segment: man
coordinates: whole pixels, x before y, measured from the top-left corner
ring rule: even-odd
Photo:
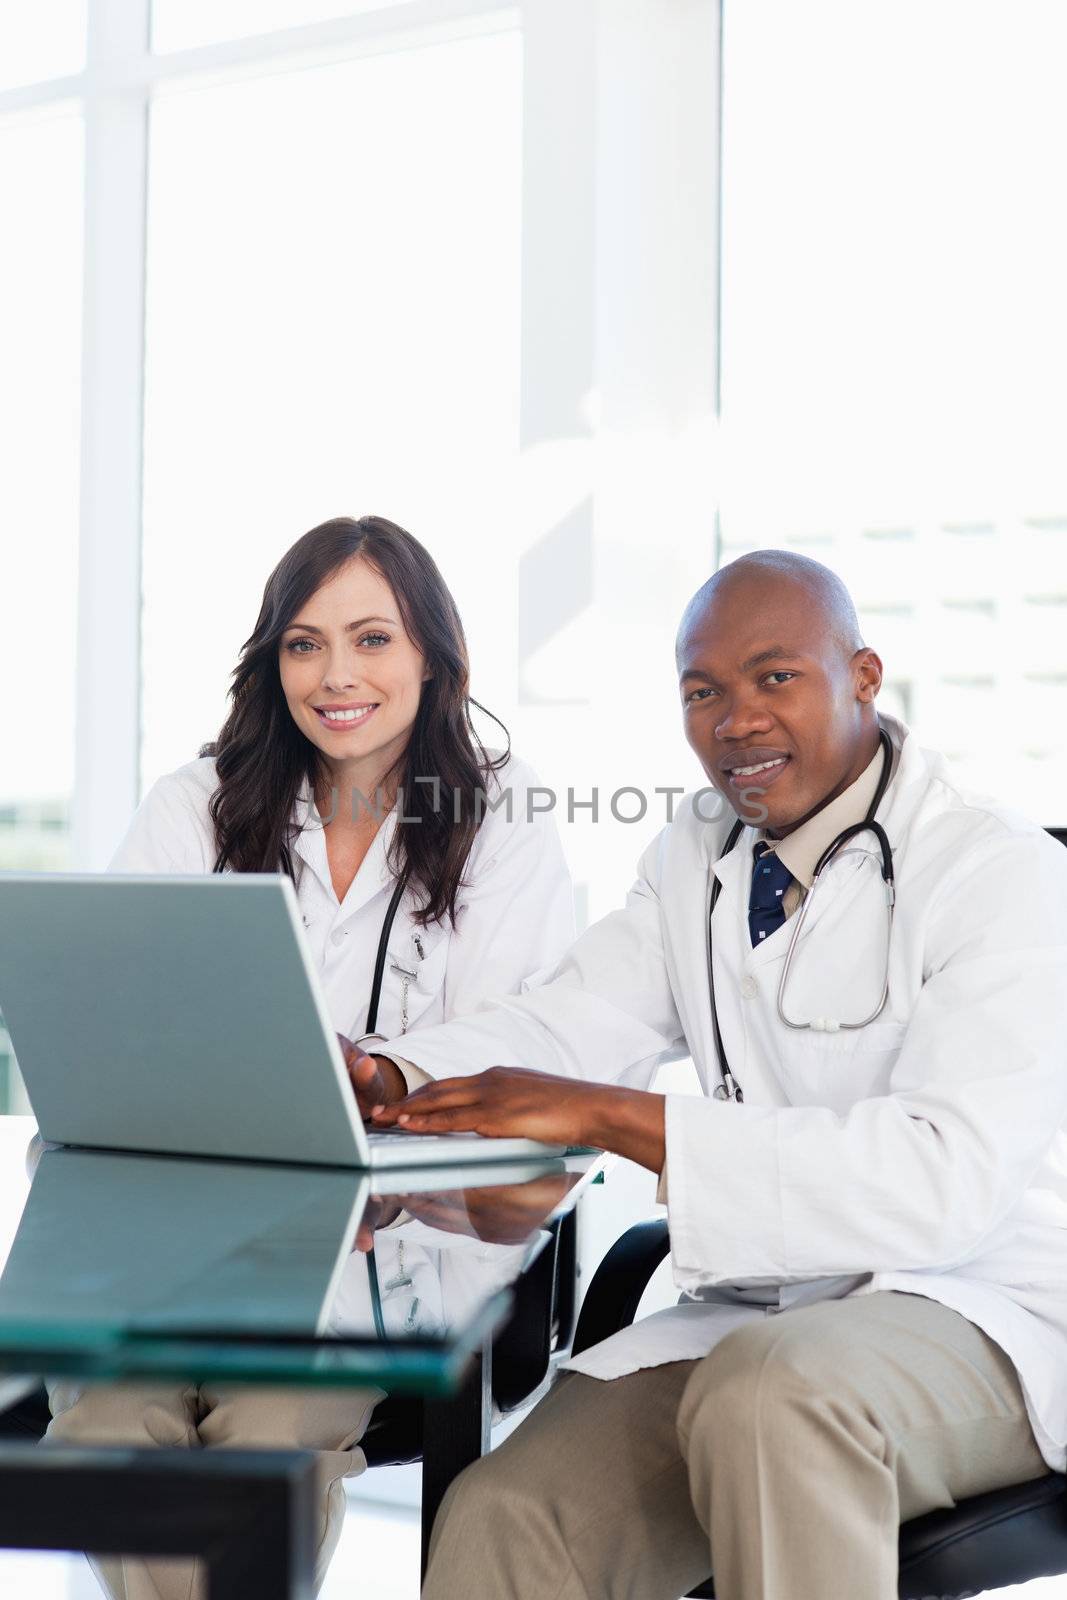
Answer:
[[[959,789],[945,763],[874,706],[883,666],[861,641],[852,601],[831,571],[796,555],[766,550],[725,567],[693,598],[676,647],[685,731],[724,807],[707,791],[690,798],[646,853],[626,907],[589,929],[543,987],[397,1044],[403,1055],[437,1080],[406,1096],[390,1051],[351,1065],[363,1101],[378,1099],[377,1122],[598,1144],[656,1171],[669,1212],[674,1273],[686,1301],[584,1353],[519,1431],[457,1481],[439,1517],[425,1595],[442,1600],[473,1594],[539,1600],[631,1595],[672,1600],[713,1571],[720,1600],[887,1600],[896,1595],[898,1522],[969,1495],[1064,1468],[1067,1433],[1067,1140],[1067,854],[1036,825]],[[816,862],[841,831],[865,820],[875,801],[896,869],[891,939],[879,843],[869,830],[848,841],[806,906]],[[709,1099],[646,1092],[658,1060],[690,1052]],[[717,880],[709,943],[724,1060],[716,1047],[708,968],[708,904]],[[756,822],[724,853],[735,815]],[[806,917],[782,988],[789,945],[801,913]],[[723,1077],[741,1096],[713,1098]]]

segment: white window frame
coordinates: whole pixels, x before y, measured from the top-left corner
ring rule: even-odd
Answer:
[[[650,576],[646,513],[626,479],[627,441],[691,453],[693,421],[715,423],[718,395],[719,48],[722,0],[424,0],[165,55],[150,53],[150,0],[89,0],[86,66],[81,73],[0,93],[0,114],[79,107],[85,116],[85,242],[75,767],[70,858],[77,869],[99,870],[107,861],[139,797],[142,482],[146,195],[150,100],[157,90],[374,53],[520,26],[524,41],[521,446],[583,436],[604,462],[589,486],[597,608],[609,637],[623,633],[663,595],[673,605],[680,576],[705,577],[715,557],[715,494],[712,462],[703,483],[689,472],[684,521],[668,515]],[[579,732],[596,713],[595,699],[582,706],[544,708],[558,734],[562,716]],[[677,437],[681,418],[688,424],[688,442]]]

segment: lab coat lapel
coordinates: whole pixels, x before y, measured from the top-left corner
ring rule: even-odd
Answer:
[[[875,818],[884,828],[895,855],[902,846],[907,825],[928,783],[927,767],[915,737],[893,718],[883,715],[880,720],[887,729],[898,753],[895,770]],[[848,917],[851,901],[859,901],[870,888],[870,877],[878,870],[875,862],[851,855],[843,856],[825,869],[805,919],[798,942],[799,952],[833,908]],[[793,932],[793,923],[791,918],[751,953],[753,968],[784,961]],[[872,833],[862,833],[852,842],[866,851],[878,852],[877,841]]]
[[[723,885],[715,920],[739,914],[738,865],[744,874],[742,853],[747,830],[725,860],[718,860],[733,820],[728,819],[725,828],[708,827],[700,831],[696,850],[677,863],[671,882],[664,885],[662,902],[667,912],[665,923],[668,962],[674,995],[693,1062],[706,1085],[718,1083],[718,1071],[711,1014],[708,970],[710,897],[717,877]],[[747,887],[743,904],[747,909]]]
[[[758,835],[758,830],[745,827],[730,853],[713,860],[712,872],[722,885],[721,898],[732,902],[747,914],[750,892],[753,861],[753,847]],[[720,836],[719,851],[723,848],[734,821],[730,819],[725,833]]]
[[[293,822],[298,831],[293,840],[292,850],[306,868],[314,874],[328,894],[333,893],[322,822],[314,806],[309,786],[305,786],[298,796],[294,807]]]
[[[872,864],[852,855],[831,863],[823,872],[799,936],[798,950],[810,939],[813,931],[826,916],[831,905],[839,902],[842,896],[855,897],[861,890],[869,874],[875,870]],[[760,967],[784,960],[795,929],[795,921],[790,917],[764,941],[752,949],[750,961],[753,967]],[[864,848],[878,848],[873,835],[859,835],[855,845]]]

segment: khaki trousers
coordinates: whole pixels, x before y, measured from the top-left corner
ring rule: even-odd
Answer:
[[[1032,1434],[1015,1370],[1002,1350],[963,1316],[928,1299],[897,1292],[880,1292],[771,1315],[731,1333],[703,1360],[672,1363],[609,1381],[568,1373],[504,1445],[456,1479],[437,1519],[423,1600],[676,1600],[714,1571],[717,1600],[896,1600],[899,1521],[977,1493],[1042,1476],[1047,1470]]]
[[[234,1448],[304,1449],[318,1451],[320,1519],[317,1531],[316,1588],[320,1587],[342,1531],[345,1511],[344,1477],[364,1471],[367,1463],[359,1444],[375,1406],[385,1395],[380,1389],[216,1388],[192,1386],[182,1389],[162,1384],[89,1386],[63,1382],[49,1385],[53,1419],[42,1443],[51,1444]],[[90,1565],[111,1600],[204,1600],[207,1585],[201,1562],[178,1558],[135,1558],[89,1555]]]

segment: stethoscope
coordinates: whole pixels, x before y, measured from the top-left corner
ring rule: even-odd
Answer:
[[[375,1033],[390,934],[406,887],[406,874],[401,873],[386,911],[378,943],[365,1028],[359,1042],[362,1049],[369,1038],[381,1037]],[[373,1244],[366,1256],[371,1305],[376,1337],[383,1341],[387,1338],[375,1248]],[[407,1032],[407,1002],[408,984],[417,974],[394,963],[392,970],[400,975],[403,986],[401,1033]],[[407,1286],[413,1282],[404,1269],[402,1242],[399,1257],[399,1276],[386,1285],[387,1290]],[[416,935],[416,945],[421,955],[421,946]],[[418,1308],[417,1298],[412,1311]]]
[[[365,1029],[358,1042],[362,1045],[369,1038],[382,1036],[376,1034],[377,1018],[390,936],[397,912],[407,886],[407,874],[402,873],[396,884],[384,917],[377,949]],[[401,1033],[406,1033],[408,1024],[407,1007],[408,986],[416,976],[416,972],[399,966],[395,961],[391,970],[400,976],[402,984]],[[421,958],[422,948],[420,939],[415,934],[415,944]]]
[[[879,738],[883,754],[883,765],[878,786],[864,820],[843,830],[822,853],[815,867],[811,885],[797,916],[779,982],[776,1003],[779,1020],[789,1029],[831,1033],[864,1028],[879,1016],[887,1004],[889,984],[889,952],[895,901],[893,858],[888,836],[874,817],[887,788],[891,773],[893,749],[888,733],[880,727]],[[867,831],[874,833],[881,855],[881,876],[886,888],[887,930],[885,976],[880,998],[874,1010],[862,1020],[850,1022],[826,1018],[798,1021],[787,1015],[784,1000],[795,949],[824,870],[841,856],[849,854],[870,855],[871,851],[856,847],[844,848],[858,835]],[[713,1092],[713,1098],[743,1103],[743,1094],[730,1069],[721,1034],[715,996],[710,923],[723,885],[716,876],[711,894],[708,915],[708,969],[713,1033],[722,1079]],[[747,825],[740,818],[734,825],[725,843],[720,862],[730,853]]]

